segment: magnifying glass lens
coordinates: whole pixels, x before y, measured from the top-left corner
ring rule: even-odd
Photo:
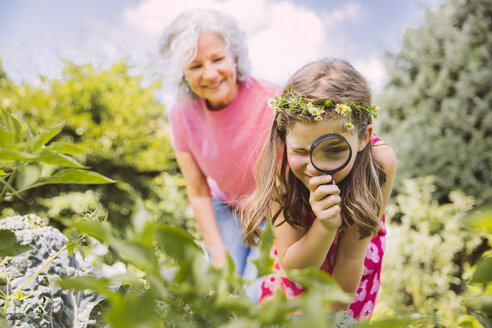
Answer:
[[[347,165],[349,160],[351,156],[351,152],[349,144],[345,141],[337,138],[327,138],[318,144],[312,149],[311,160],[313,164],[318,170],[320,169],[327,172],[335,172],[340,170]]]

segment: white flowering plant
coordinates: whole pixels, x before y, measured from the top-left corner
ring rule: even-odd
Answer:
[[[291,111],[298,114],[298,116],[310,117],[311,115],[317,121],[321,121],[327,110],[333,110],[340,115],[347,118],[346,128],[350,129],[354,129],[354,125],[352,122],[352,113],[356,113],[360,116],[364,111],[369,113],[369,116],[376,119],[380,108],[379,106],[372,106],[369,104],[356,104],[352,102],[344,101],[342,104],[336,103],[329,99],[320,100],[314,99],[309,99],[303,95],[297,92],[291,92],[286,96],[282,95],[273,97],[268,100],[269,107],[273,109],[275,113],[282,111]]]

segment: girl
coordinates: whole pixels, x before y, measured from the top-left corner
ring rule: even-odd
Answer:
[[[255,245],[255,239],[260,233],[259,226],[264,216],[271,215],[276,239],[272,253],[278,261],[275,268],[288,270],[313,266],[329,273],[345,291],[354,295],[352,304],[334,304],[332,311],[348,309],[348,314],[358,320],[368,319],[372,313],[379,285],[381,262],[385,244],[384,210],[390,196],[395,174],[396,159],[393,150],[373,134],[372,118],[377,116],[378,107],[370,106],[371,94],[366,80],[346,61],[325,59],[308,64],[295,73],[288,83],[282,95],[271,100],[270,104],[275,110],[275,116],[268,140],[259,159],[256,175],[257,187],[255,193],[243,203],[242,222],[248,244]],[[310,149],[313,142],[329,132],[345,137],[353,154],[345,167],[332,175],[319,172],[310,161]],[[288,296],[298,296],[303,288],[281,275],[273,275],[264,278],[259,294],[260,304],[280,288]]]

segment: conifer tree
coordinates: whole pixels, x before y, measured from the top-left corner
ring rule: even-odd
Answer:
[[[382,113],[381,129],[386,138],[391,142],[398,156],[398,179],[428,175],[435,175],[439,200],[445,201],[449,191],[459,189],[476,198],[478,204],[491,203],[492,197],[492,15],[492,0],[449,0],[434,12],[426,11],[424,21],[420,27],[406,30],[401,51],[395,54],[387,53],[387,66],[389,77],[381,101],[385,109]]]

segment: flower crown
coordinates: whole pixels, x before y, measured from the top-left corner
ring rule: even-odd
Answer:
[[[324,114],[326,109],[334,109],[335,112],[347,118],[349,122],[345,124],[348,129],[354,129],[354,125],[352,123],[352,112],[356,112],[360,116],[363,111],[369,112],[367,113],[376,120],[378,111],[380,110],[380,106],[371,106],[368,104],[358,105],[351,102],[344,101],[343,104],[337,104],[330,100],[310,100],[299,93],[293,92],[290,97],[280,96],[276,96],[268,100],[269,107],[273,109],[275,113],[283,110],[298,113],[298,116],[313,116],[316,121],[322,120],[322,114]]]

